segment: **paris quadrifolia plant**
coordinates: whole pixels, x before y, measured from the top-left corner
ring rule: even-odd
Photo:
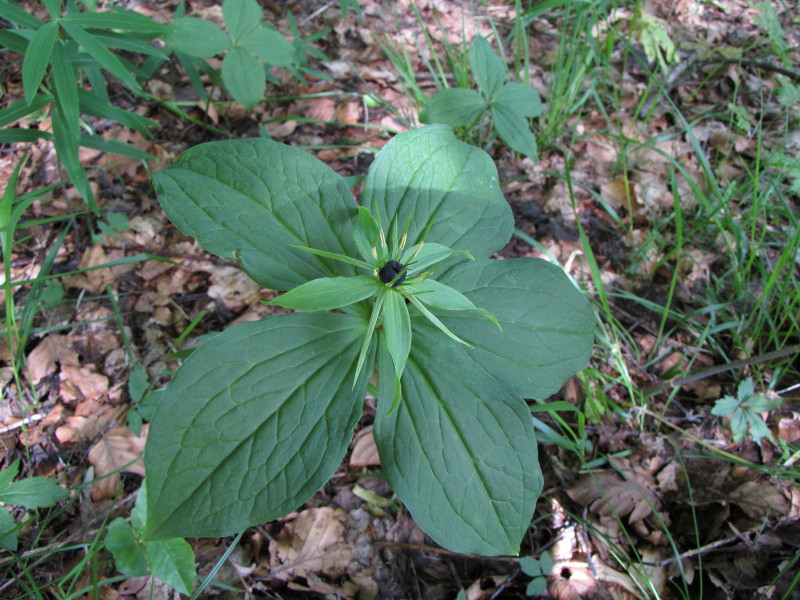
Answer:
[[[266,288],[285,292],[270,303],[299,311],[233,326],[203,343],[176,372],[152,420],[145,456],[149,501],[143,539],[227,535],[294,511],[329,479],[345,455],[371,379],[378,404],[373,430],[384,474],[419,525],[441,546],[464,553],[516,554],[542,488],[533,423],[525,398],[546,398],[586,364],[593,340],[593,320],[588,302],[558,266],[534,258],[491,259],[508,240],[514,227],[511,211],[500,190],[496,168],[486,152],[456,140],[449,126],[434,125],[396,135],[381,151],[370,168],[358,205],[343,179],[317,159],[299,149],[261,139],[214,142],[191,149],[154,178],[160,202],[175,225],[215,255],[237,259],[247,274]]]

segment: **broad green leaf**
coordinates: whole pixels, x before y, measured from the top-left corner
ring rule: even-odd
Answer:
[[[408,239],[412,245],[420,242],[418,238],[433,218],[433,223],[426,241],[469,252],[475,257],[487,257],[504,246],[514,229],[511,210],[500,189],[497,170],[488,153],[457,140],[450,128],[444,125],[432,125],[403,133],[392,139],[380,152],[371,166],[365,181],[361,201],[373,214],[377,209],[383,219],[394,219],[403,227],[410,213],[411,217]]]
[[[519,559],[519,565],[522,571],[527,575],[533,577],[537,577],[542,575],[542,568],[537,560],[530,556],[526,556]]]
[[[61,25],[68,35],[76,42],[100,64],[105,70],[113,75],[133,91],[138,94],[143,94],[142,88],[123,64],[111,51],[78,24],[67,21],[62,21]]]
[[[266,87],[266,77],[264,68],[260,61],[246,49],[241,47],[233,47],[226,55],[223,60],[221,69],[223,82],[226,88],[237,102],[250,109],[263,98]]]
[[[225,0],[222,5],[222,9],[225,26],[234,44],[239,41],[258,26],[261,20],[261,8],[256,0]]]
[[[243,267],[254,280],[271,289],[287,290],[313,279],[337,275],[348,276],[354,273],[353,267],[333,260],[312,255],[294,246],[304,246],[355,257],[352,228],[357,212],[355,203],[344,181],[327,166],[303,151],[264,139],[243,139],[199,145],[186,152],[170,168],[155,174],[154,181],[160,203],[173,223],[184,233],[195,237],[206,250],[226,258],[239,257]]]
[[[39,28],[32,37],[23,61],[22,77],[25,99],[28,104],[33,102],[45,73],[58,33],[58,25],[57,21],[51,21]]]
[[[51,506],[69,496],[69,492],[58,484],[56,479],[37,476],[14,482],[0,489],[0,501],[6,504],[19,505],[32,509]]]
[[[436,308],[455,311],[468,310],[476,311],[500,328],[499,324],[494,316],[484,309],[477,308],[471,301],[462,294],[452,288],[437,281],[429,278],[409,286],[409,290],[413,292],[418,300],[431,307]]]
[[[530,87],[518,82],[509,82],[502,86],[492,101],[492,107],[501,106],[511,113],[515,113],[523,117],[537,117],[541,115],[543,111],[543,107],[538,92]]]
[[[207,58],[221,53],[231,47],[230,38],[213,22],[191,17],[180,17],[174,19],[167,28],[164,40],[174,51],[200,58]]]
[[[493,99],[494,95],[501,87],[507,71],[506,66],[501,58],[494,51],[490,43],[484,37],[476,37],[469,50],[469,60],[472,73],[482,94],[488,98]]]
[[[130,577],[139,577],[147,574],[148,570],[147,558],[144,547],[136,538],[130,525],[123,518],[116,518],[109,524],[104,544],[114,557],[117,570]]]
[[[389,290],[385,296],[383,311],[383,323],[384,337],[388,351],[392,359],[397,377],[401,375],[406,364],[411,346],[411,324],[408,309],[403,295],[393,290]]]
[[[510,110],[503,105],[494,105],[492,108],[492,119],[498,134],[511,149],[527,156],[535,162],[537,159],[537,147],[536,138],[531,131],[527,120],[519,114]]]
[[[448,125],[452,127],[463,127],[468,125],[480,116],[487,108],[487,104],[483,97],[473,90],[462,88],[450,88],[438,92],[430,98],[420,113],[420,121],[424,123],[438,123]]]
[[[150,426],[145,455],[148,512],[144,535],[146,541],[176,537],[221,537],[282,516],[295,509],[319,489],[336,470],[348,447],[354,426],[359,419],[371,370],[364,372],[354,387],[353,374],[366,322],[349,315],[328,313],[296,313],[272,316],[261,321],[235,325],[204,343],[188,358],[168,387]]]
[[[114,8],[114,10],[103,12],[91,12],[71,13],[62,18],[60,21],[74,23],[86,27],[116,30],[116,29],[149,34],[164,34],[168,27],[133,10]]]
[[[526,588],[526,595],[530,597],[539,597],[546,591],[547,587],[547,580],[543,577],[538,577],[529,582]]]
[[[18,545],[17,525],[12,516],[7,509],[0,507],[0,547],[13,552],[17,551]]]
[[[137,362],[131,371],[128,381],[128,390],[131,400],[134,404],[139,402],[143,398],[149,387],[149,382],[147,373],[141,363]]]
[[[591,353],[595,328],[593,314],[589,303],[559,267],[541,259],[518,258],[506,260],[478,260],[458,265],[440,277],[440,281],[460,291],[478,307],[487,309],[497,318],[502,328],[501,334],[492,323],[468,313],[439,313],[440,319],[457,335],[476,347],[466,350],[479,364],[498,379],[514,387],[522,397],[545,398],[556,392],[568,377],[585,367]]]
[[[315,279],[292,289],[268,303],[297,310],[308,311],[322,311],[340,308],[378,294],[383,286],[377,278],[371,275],[359,275],[351,277],[339,277]]]
[[[251,32],[241,39],[240,45],[271,65],[284,67],[288,67],[294,64],[295,50],[294,46],[277,31],[263,27],[259,27]]]
[[[196,574],[194,554],[192,548],[184,538],[171,538],[163,540],[157,540],[144,543],[148,562],[152,574],[160,580],[183,594],[189,595],[192,591]]]
[[[537,459],[537,446],[530,414],[524,401],[511,389],[484,372],[461,345],[454,345],[435,329],[425,325],[415,327],[411,354],[402,377],[402,399],[397,409],[390,415],[394,370],[388,353],[381,345],[379,363],[379,399],[374,432],[381,459],[381,466],[389,481],[416,521],[436,542],[453,551],[488,555],[517,554],[522,538],[530,523],[543,480]]]

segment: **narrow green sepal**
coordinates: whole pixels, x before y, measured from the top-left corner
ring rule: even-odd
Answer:
[[[413,288],[413,292],[418,298],[422,302],[429,306],[446,310],[472,310],[477,312],[494,324],[502,332],[500,324],[496,317],[487,310],[476,307],[473,302],[456,290],[451,287],[431,279],[425,279],[415,284]]]
[[[293,245],[293,247],[303,250],[316,255],[346,263],[351,265],[369,270],[373,269],[373,266],[365,262],[342,254],[330,252],[299,245]]]
[[[453,340],[465,345],[471,348],[475,347],[454,334],[434,315],[413,295],[407,296],[414,306],[435,326]]]
[[[374,263],[378,257],[373,254],[373,249],[377,249],[379,244],[381,231],[379,223],[367,208],[360,206],[357,221],[353,231],[354,243],[359,253],[367,263]]]

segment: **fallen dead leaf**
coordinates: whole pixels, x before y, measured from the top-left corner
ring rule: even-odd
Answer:
[[[96,502],[106,499],[116,497],[121,487],[120,470],[137,474],[141,476],[145,476],[144,465],[141,459],[144,449],[149,425],[145,424],[142,428],[141,436],[137,437],[125,426],[116,426],[98,440],[89,452],[88,461],[95,469],[95,478],[92,484],[92,500]]]
[[[87,400],[98,400],[107,394],[109,389],[109,382],[106,376],[96,373],[93,367],[78,367],[66,365],[62,365],[60,374],[61,384],[61,396],[64,401]]]
[[[372,428],[371,426],[360,431],[353,444],[353,448],[350,459],[350,466],[355,467],[380,466],[380,459],[377,447],[375,443]]]
[[[334,577],[342,576],[354,557],[344,537],[346,513],[340,509],[322,507],[305,510],[285,526],[278,536],[270,542],[271,567],[273,576],[288,581],[297,577],[310,578],[316,573]]]
[[[64,366],[79,367],[78,355],[74,348],[73,342],[67,335],[48,335],[29,353],[27,360],[29,370],[34,382],[37,383],[46,376],[55,372],[57,362]]]

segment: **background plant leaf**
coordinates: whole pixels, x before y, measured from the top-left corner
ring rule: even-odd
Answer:
[[[231,49],[224,57],[221,69],[223,82],[226,88],[236,101],[248,108],[252,107],[263,98],[266,88],[266,77],[263,65],[254,55],[244,48],[238,46]]]
[[[506,65],[493,49],[489,41],[482,37],[476,37],[469,49],[469,60],[472,73],[482,94],[490,100],[501,87],[507,71]]]
[[[180,536],[220,537],[284,515],[296,508],[328,480],[341,461],[350,442],[353,427],[360,416],[370,372],[365,371],[353,386],[355,364],[366,325],[364,321],[341,313],[296,313],[233,326],[196,349],[169,385],[150,426],[145,456],[148,491],[145,541]]]
[[[225,0],[222,5],[222,9],[225,26],[232,40],[235,43],[252,31],[260,24],[262,11],[261,8],[256,0]]]
[[[223,52],[231,47],[230,39],[216,24],[202,19],[190,17],[180,17],[174,19],[167,28],[164,41],[175,51],[199,58],[207,58]]]
[[[543,113],[543,106],[538,92],[530,87],[521,83],[515,82],[509,82],[502,86],[494,98],[491,106],[502,106],[508,110],[517,114],[523,117],[537,117]]]
[[[537,146],[536,139],[531,130],[528,122],[524,117],[517,113],[510,110],[505,105],[496,105],[492,107],[492,119],[498,134],[506,143],[511,149],[524,155],[536,162],[538,150]]]
[[[240,46],[248,50],[266,62],[271,65],[286,67],[290,66],[294,63],[295,47],[288,41],[277,31],[264,27],[259,27],[251,32],[241,39]]]
[[[452,127],[464,127],[471,123],[487,109],[487,104],[483,97],[473,90],[462,88],[450,88],[438,92],[428,100],[425,106],[420,113],[420,120],[424,123],[436,123],[448,125]]]
[[[380,344],[379,357],[379,401],[374,430],[383,472],[416,521],[436,542],[453,551],[491,555],[517,553],[522,537],[529,526],[543,481],[537,458],[536,443],[531,417],[524,401],[511,389],[486,374],[465,351],[465,347],[453,343],[431,325],[415,326],[411,352],[402,379],[402,400],[396,410],[389,416],[394,384],[394,370],[388,352]]]
[[[271,289],[287,290],[313,279],[338,275],[347,276],[354,274],[353,266],[314,255],[293,246],[305,246],[355,257],[352,229],[357,210],[356,204],[343,180],[333,170],[303,151],[264,139],[242,139],[203,144],[188,150],[169,168],[155,174],[154,180],[160,203],[173,223],[184,233],[195,237],[206,250],[226,258],[239,257],[243,267],[255,281]]]
[[[466,351],[484,368],[498,379],[514,387],[522,397],[545,398],[559,390],[566,379],[586,366],[592,349],[594,334],[594,319],[590,304],[559,267],[542,259],[516,258],[508,260],[477,260],[458,265],[438,279],[461,292],[478,307],[488,310],[497,318],[502,328],[501,334],[491,322],[469,311],[459,313],[447,312],[439,313],[440,320],[454,333],[475,347]]]
[[[362,204],[373,212],[378,211],[384,221],[394,218],[402,229],[410,213],[409,243],[415,244],[430,220],[435,220],[427,238],[427,242],[436,242],[457,250],[467,250],[477,257],[489,256],[507,242],[514,227],[511,210],[500,189],[497,170],[488,153],[457,140],[450,128],[444,125],[431,125],[400,134],[386,144],[370,167],[361,198]]]

